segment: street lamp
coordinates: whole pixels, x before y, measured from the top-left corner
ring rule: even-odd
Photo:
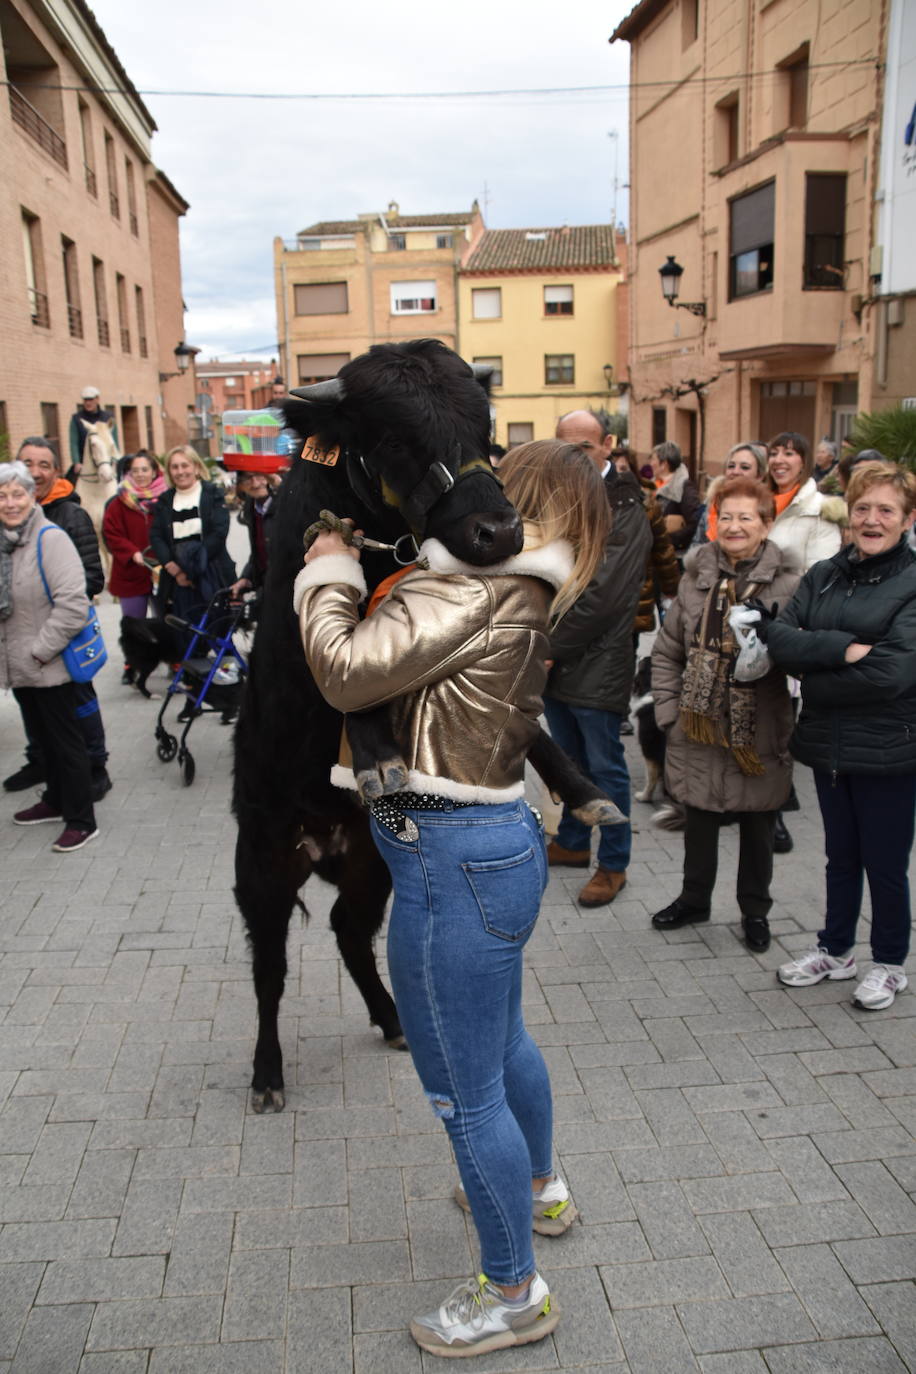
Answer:
[[[602,368],[608,392],[610,394],[613,384],[614,366],[609,363],[605,363]]]
[[[159,382],[163,383],[173,378],[186,373],[194,357],[198,354],[200,350],[181,341],[173,350],[176,362],[177,372],[159,373]]]
[[[663,297],[672,308],[684,308],[696,316],[705,317],[706,313],[706,302],[678,302],[680,279],[685,269],[675,259],[673,255],[668,255],[666,262],[659,270]]]

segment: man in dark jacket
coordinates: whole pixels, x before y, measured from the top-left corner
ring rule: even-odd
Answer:
[[[46,439],[34,436],[24,439],[16,457],[26,464],[36,484],[36,498],[45,516],[64,530],[76,547],[85,570],[87,594],[91,600],[103,590],[105,582],[97,538],[89,516],[82,508],[70,482],[62,477],[60,461],[53,447]],[[107,771],[108,755],[104,727],[93,682],[73,684],[77,703],[77,716],[90,758],[92,773],[92,801],[99,802],[113,786]],[[30,740],[27,746],[27,762],[21,770],[4,780],[4,790],[19,791],[41,783],[45,777],[44,762]]]
[[[236,479],[236,490],[242,498],[242,506],[238,516],[239,523],[246,527],[249,537],[250,555],[239,577],[231,589],[235,595],[250,590],[260,592],[264,583],[268,559],[275,494],[271,489],[267,476],[259,472],[238,472]]]
[[[114,416],[101,407],[99,389],[93,386],[86,386],[81,393],[81,404],[71,418],[69,429],[69,448],[71,465],[66,478],[75,484],[81,471],[84,450],[89,428],[100,420],[110,424],[113,436],[117,441],[117,431],[114,421]]]
[[[634,667],[632,644],[633,625],[652,538],[639,484],[630,472],[618,473],[609,459],[614,440],[592,411],[575,411],[559,419],[556,437],[584,448],[602,474],[613,520],[604,560],[592,582],[556,626],[549,640],[553,664],[545,693],[545,711],[552,736],[594,782],[629,816],[630,781],[619,729],[628,709]],[[631,844],[630,825],[601,826],[597,870],[578,896],[582,906],[598,906],[613,900],[625,884]],[[590,830],[565,809],[556,837],[547,850],[550,864],[583,868],[590,867]]]

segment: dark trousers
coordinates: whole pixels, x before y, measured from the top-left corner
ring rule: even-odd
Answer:
[[[773,846],[776,812],[741,812],[736,815],[739,825],[739,855],[736,890],[739,909],[744,916],[766,917],[772,905],[770,896],[773,862]],[[686,806],[684,866],[682,900],[691,907],[709,910],[717,873],[719,831],[722,821],[722,814]]]
[[[96,827],[90,794],[91,778],[90,761],[76,715],[77,707],[75,684],[70,683],[44,688],[15,688],[13,694],[20,707],[28,736],[37,743],[45,763],[46,775],[46,789],[42,798],[63,816],[67,827],[92,832]]]
[[[105,770],[108,758],[107,743],[99,704],[93,681],[82,683],[73,683],[74,693],[74,708],[78,726],[82,734],[93,772],[97,773]],[[26,726],[27,743],[26,755],[29,762],[44,766],[44,755],[40,746]]]
[[[911,922],[908,864],[913,843],[916,808],[916,774],[894,776],[864,775],[839,775],[834,781],[829,774],[815,770],[814,775],[825,832],[827,908],[825,926],[817,938],[834,958],[846,953],[855,943],[865,875],[868,879],[872,908],[871,948],[875,963],[903,965],[909,949]]]

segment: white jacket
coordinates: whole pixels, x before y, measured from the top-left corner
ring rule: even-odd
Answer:
[[[820,493],[813,478],[809,478],[801,487],[787,507],[778,515],[767,538],[782,549],[796,552],[805,573],[815,563],[831,557],[839,551],[842,542],[840,525],[845,515],[845,504],[841,498]]]

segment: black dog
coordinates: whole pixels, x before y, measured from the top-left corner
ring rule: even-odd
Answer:
[[[133,675],[133,684],[144,697],[151,700],[153,695],[147,688],[147,679],[160,664],[176,664],[183,658],[187,636],[161,619],[124,616],[121,621],[120,644],[125,663],[129,664]]]

